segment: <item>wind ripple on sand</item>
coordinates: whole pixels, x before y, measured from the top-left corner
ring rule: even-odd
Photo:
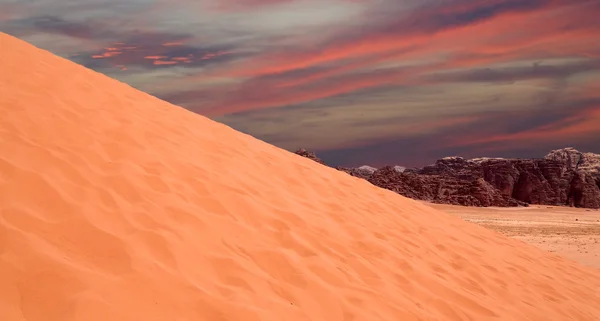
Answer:
[[[267,144],[121,84],[1,33],[0,71],[0,283],[0,319],[37,321],[104,320],[278,320],[600,320],[600,273],[438,211]]]

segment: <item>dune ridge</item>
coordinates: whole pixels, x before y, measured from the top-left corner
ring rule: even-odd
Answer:
[[[600,272],[475,225],[271,145],[163,101],[6,34],[0,35],[0,320],[57,321],[89,321],[238,320],[251,321],[340,320],[600,320]]]

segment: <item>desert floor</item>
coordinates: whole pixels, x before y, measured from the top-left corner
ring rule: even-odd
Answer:
[[[454,215],[458,215],[465,220],[502,233],[513,238],[529,243],[547,251],[556,253],[568,258],[593,267],[600,268],[600,210],[549,206],[533,206],[526,208],[480,208],[433,204],[428,205]]]

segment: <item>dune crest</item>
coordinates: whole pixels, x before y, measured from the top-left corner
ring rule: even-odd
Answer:
[[[290,321],[301,320],[330,321],[369,320],[600,320],[600,271],[583,266],[477,226],[263,142],[175,106],[5,34],[0,36],[0,320],[57,321],[130,321],[199,320]]]

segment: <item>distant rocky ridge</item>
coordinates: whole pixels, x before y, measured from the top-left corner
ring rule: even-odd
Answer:
[[[438,203],[471,206],[497,206],[501,207],[524,206],[531,204],[580,207],[585,208],[600,208],[600,154],[582,153],[572,147],[552,151],[542,159],[517,159],[487,158],[465,159],[461,157],[447,157],[437,160],[434,164],[419,168],[407,168],[399,166],[386,166],[378,169],[368,166],[362,166],[355,168],[336,167],[336,169],[366,180],[377,186],[388,189],[410,198]],[[295,153],[325,165],[315,154],[302,149]]]

